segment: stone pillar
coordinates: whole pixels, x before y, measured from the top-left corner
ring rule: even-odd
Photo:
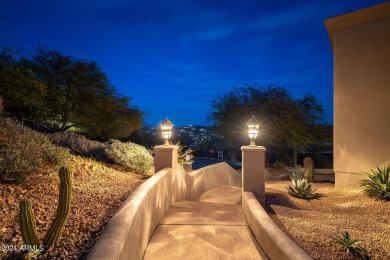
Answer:
[[[248,191],[253,193],[260,203],[265,203],[265,153],[266,149],[261,146],[244,146],[241,148],[242,152],[242,188],[243,192]]]
[[[169,168],[176,169],[176,168],[178,164],[177,160],[178,152],[178,146],[174,145],[159,145],[161,146],[156,146],[154,149],[155,156],[154,160],[155,172],[156,173],[161,170],[168,167]]]

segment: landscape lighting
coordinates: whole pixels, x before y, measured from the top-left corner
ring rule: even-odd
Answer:
[[[260,122],[256,119],[254,115],[253,115],[251,119],[247,122],[246,123],[247,127],[248,125],[248,134],[251,141],[250,144],[250,146],[256,146],[255,141],[255,140],[257,137],[259,132]]]
[[[162,131],[162,136],[165,140],[164,145],[169,145],[169,141],[168,141],[172,134],[172,130],[173,124],[166,118],[161,124],[160,126]]]

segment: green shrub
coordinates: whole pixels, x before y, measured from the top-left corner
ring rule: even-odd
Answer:
[[[85,136],[74,133],[70,131],[65,132],[57,133],[46,134],[52,142],[59,146],[65,147],[69,149],[73,153],[82,156],[92,158],[103,161],[107,161],[107,157],[105,153],[105,148],[107,148],[107,144],[87,139]]]
[[[47,137],[42,134],[32,130],[9,118],[2,117],[0,120],[0,181],[4,182],[19,183],[25,181],[28,175],[45,165],[67,165],[70,158],[69,150],[53,145]]]
[[[298,172],[299,173],[292,173],[290,177],[292,181],[292,186],[285,187],[290,195],[294,196],[295,197],[306,199],[312,199],[317,198],[321,196],[321,194],[314,192],[318,189],[313,189],[311,184],[312,183],[308,184],[306,179],[304,178],[302,173]]]
[[[360,181],[360,186],[364,186],[364,193],[369,196],[378,198],[379,199],[390,200],[390,165],[386,166],[380,167],[378,167],[375,169],[368,169],[371,171],[363,173],[369,178]]]
[[[148,171],[154,162],[153,158],[145,147],[129,142],[123,143],[118,140],[110,140],[108,143],[108,147],[105,149],[106,155],[116,163],[121,165],[127,169],[133,172],[138,173],[144,173]]]
[[[353,239],[347,231],[343,231],[341,236],[336,236],[334,237],[334,241],[340,245],[345,249],[347,253],[351,253],[361,258],[362,259],[369,259],[369,257],[366,250],[359,245],[364,240],[354,239]]]

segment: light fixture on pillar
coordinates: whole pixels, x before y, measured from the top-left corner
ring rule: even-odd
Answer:
[[[250,146],[256,146],[255,141],[255,140],[257,137],[259,132],[260,122],[256,119],[254,115],[253,115],[251,119],[247,122],[246,123],[247,127],[248,125],[248,134],[251,141],[250,144]]]
[[[173,124],[166,118],[161,124],[160,126],[162,131],[162,136],[165,140],[164,145],[169,145],[169,141],[168,141],[172,134],[172,130]]]

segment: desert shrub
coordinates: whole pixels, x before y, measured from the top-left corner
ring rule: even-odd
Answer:
[[[85,136],[81,135],[69,131],[65,131],[67,132],[55,133],[46,134],[52,142],[59,146],[65,147],[69,149],[73,153],[81,156],[93,158],[105,161],[107,157],[104,150],[107,148],[107,144],[87,139]]]
[[[180,141],[174,144],[174,145],[178,146],[178,155],[177,160],[178,158],[178,163],[181,165],[186,162],[187,162],[187,157],[189,160],[188,162],[193,163],[193,154],[194,150],[190,148],[189,148],[185,150],[186,146],[185,145],[181,145]]]
[[[138,173],[144,173],[148,171],[153,164],[154,160],[153,158],[145,147],[129,142],[122,143],[118,140],[110,140],[108,143],[108,147],[105,149],[106,155],[116,163],[121,165],[127,169],[133,172]]]
[[[292,186],[285,187],[290,195],[294,196],[295,197],[306,199],[312,199],[317,198],[321,196],[321,194],[314,192],[318,189],[313,189],[311,183],[308,184],[306,179],[304,178],[302,173],[298,172],[299,173],[293,173],[289,176],[292,181]]]
[[[378,167],[375,169],[370,169],[369,168],[370,172],[363,173],[369,178],[360,181],[360,186],[363,186],[364,188],[363,192],[367,195],[373,197],[377,197],[375,198],[386,200],[390,200],[390,165],[386,166],[380,167]]]
[[[348,232],[349,231],[346,231],[342,232],[341,236],[335,236],[334,239],[335,242],[342,246],[343,249],[348,253],[354,254],[355,255],[362,259],[369,259],[369,257],[366,250],[362,247],[359,245],[364,241],[362,240],[356,239],[352,239],[352,238]]]
[[[276,161],[273,165],[274,168],[279,169],[284,169],[286,168],[286,164],[281,160],[277,160],[279,161]]]
[[[19,183],[25,181],[28,175],[45,165],[67,165],[70,159],[70,155],[67,149],[55,146],[50,141],[45,135],[32,130],[9,118],[2,117],[0,120],[0,180],[3,182],[8,182]]]

